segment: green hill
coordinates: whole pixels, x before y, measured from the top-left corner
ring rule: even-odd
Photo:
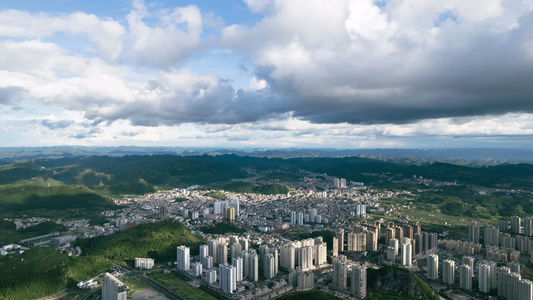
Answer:
[[[112,262],[123,264],[137,257],[152,257],[159,263],[164,263],[176,260],[176,247],[181,244],[191,247],[191,253],[197,253],[201,240],[193,235],[189,231],[182,223],[169,221],[157,223],[139,225],[135,227],[112,235],[81,240],[76,243],[82,247],[84,254],[79,257],[71,258],[50,248],[37,248],[31,249],[19,255],[0,256],[0,299],[33,299],[54,294],[68,287],[73,287],[79,281],[96,276],[112,267]]]
[[[95,193],[86,187],[82,186],[69,186],[65,185],[45,187],[32,185],[4,185],[0,187],[0,209],[7,210],[49,209],[87,208],[104,207],[113,206],[111,201]]]
[[[413,273],[406,269],[390,266],[386,266],[379,269],[367,269],[367,279],[368,295],[367,299],[418,299],[439,300],[440,298],[429,286]]]
[[[133,260],[137,257],[146,257],[153,258],[160,263],[164,263],[176,260],[176,247],[182,245],[191,247],[191,253],[198,252],[198,248],[202,241],[201,239],[191,233],[182,223],[170,221],[165,221],[157,223],[142,224],[124,231],[110,235],[77,241],[77,245],[81,247],[84,253],[90,256],[96,256],[105,258],[120,264],[124,264]]]
[[[50,248],[34,248],[19,255],[0,257],[0,293],[0,299],[33,299],[54,294],[64,289],[68,286],[73,287],[76,282],[96,275],[110,268],[113,265],[109,262],[97,257],[84,257],[72,258],[58,252]]]

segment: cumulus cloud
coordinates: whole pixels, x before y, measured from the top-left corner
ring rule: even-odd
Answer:
[[[129,30],[129,37],[132,42],[132,46],[130,50],[130,56],[140,63],[165,67],[173,64],[193,53],[201,48],[202,44],[201,36],[202,30],[202,16],[199,9],[195,6],[179,7],[172,10],[167,10],[159,12],[156,16],[158,21],[154,26],[149,26],[143,19],[151,15],[150,14],[142,1],[135,1],[135,10],[132,10],[127,17]]]
[[[0,13],[0,36],[20,38],[34,38],[49,37],[58,32],[62,32],[72,34],[82,34],[88,37],[89,40],[94,43],[96,47],[92,49],[92,52],[110,61],[117,59],[121,53],[122,49],[122,37],[125,32],[124,28],[119,22],[109,19],[103,19],[91,14],[87,14],[82,12],[52,16],[45,13],[29,14],[31,13],[14,10],[2,10]]]
[[[158,10],[142,1],[134,1],[132,9],[122,18],[104,18],[81,12],[66,14],[29,13],[12,10],[0,10],[0,104],[13,104],[23,95],[64,111],[80,112],[81,124],[44,117],[39,124],[46,130],[63,130],[74,139],[147,139],[164,134],[156,131],[159,126],[178,127],[193,123],[201,127],[194,138],[207,138],[214,135],[230,140],[251,141],[241,135],[269,132],[273,136],[282,132],[288,143],[295,138],[368,136],[465,135],[530,134],[533,109],[533,4],[529,1],[495,0],[405,1],[395,0],[376,2],[369,0],[245,0],[245,4],[260,20],[249,26],[226,21],[210,12],[205,12],[193,5]],[[239,89],[231,78],[209,74],[209,67],[197,69],[185,63],[191,56],[200,62],[207,49],[245,58],[243,72],[249,85]],[[71,48],[54,39],[58,33],[79,38],[86,43],[83,49]]]
[[[415,2],[391,0],[379,8],[372,0],[352,1],[278,1],[274,2],[275,10],[252,28],[233,24],[222,31],[222,42],[248,54],[256,65],[258,78],[266,81],[274,93],[285,96],[284,106],[280,109],[293,112],[295,116],[318,123],[339,123],[346,122],[355,124],[394,123],[407,123],[429,118],[483,115],[522,111],[533,112],[533,85],[528,83],[528,78],[533,78],[533,62],[530,49],[533,26],[532,4],[526,2],[504,1],[475,1]]]

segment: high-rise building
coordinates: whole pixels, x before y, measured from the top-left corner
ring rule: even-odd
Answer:
[[[473,277],[474,261],[474,257],[470,256],[463,256],[461,262],[464,265],[468,265],[470,268],[471,273],[471,277]]]
[[[310,210],[309,215],[310,222],[315,222],[315,219],[317,215],[317,209],[314,208]]]
[[[209,249],[208,245],[201,245],[199,248],[200,255],[200,259],[201,259],[209,255]]]
[[[228,249],[227,244],[225,241],[222,243],[217,244],[216,253],[217,253],[216,256],[217,260],[215,262],[219,264],[227,264],[228,260]]]
[[[160,206],[159,215],[160,219],[165,220],[163,219],[167,219],[168,215],[168,210],[166,206],[165,205],[161,205],[163,206]]]
[[[274,277],[275,275],[275,261],[274,257],[271,253],[267,253],[265,257],[264,258],[263,272],[263,276],[268,279],[270,279]]]
[[[361,299],[362,299],[366,298],[367,290],[367,274],[366,270],[367,269],[362,266],[358,265],[352,268],[351,275],[351,291],[352,295]]]
[[[411,240],[408,238],[403,237],[401,241],[402,257],[402,265],[405,266],[411,266],[412,264],[412,247]]]
[[[395,229],[394,227],[392,228],[386,228],[385,231],[385,241],[387,242],[391,240],[391,239],[395,239]]]
[[[361,217],[366,217],[366,205],[364,204],[357,204],[356,207],[356,216]]]
[[[190,248],[185,246],[178,246],[177,249],[177,266],[178,270],[183,271],[185,271],[189,270],[190,266]]]
[[[529,300],[533,299],[533,283],[530,281],[526,279],[520,279],[518,285],[518,299],[520,300],[524,299],[525,300]]]
[[[404,237],[403,232],[403,228],[398,226],[393,228],[396,230],[395,231],[395,238],[399,240],[403,237]]]
[[[520,274],[520,263],[518,262],[510,262],[506,265],[509,267],[510,271],[516,273]]]
[[[227,206],[227,207],[224,208],[224,217],[225,221],[230,222],[234,222],[235,220],[235,209],[232,207]]]
[[[205,271],[205,281],[209,284],[214,284],[216,282],[217,278],[217,273],[215,269],[210,269]]]
[[[499,227],[497,226],[489,225],[485,225],[484,228],[484,244],[487,246],[499,246]]]
[[[297,220],[297,212],[293,211],[291,211],[290,214],[290,223],[292,224],[296,224]]]
[[[242,275],[244,274],[243,271],[244,265],[243,258],[241,257],[234,257],[236,258],[232,258],[232,264],[235,268],[236,276],[236,281],[238,282],[242,281],[244,276]]]
[[[497,289],[497,293],[499,297],[501,297],[508,298],[509,292],[508,275],[511,273],[509,268],[507,267],[498,267],[497,270],[497,285],[498,283]]]
[[[524,219],[524,236],[525,234],[528,238],[529,237],[533,235],[533,219],[529,218],[528,219]]]
[[[340,181],[339,186],[340,184],[340,188],[346,188],[346,180],[345,178],[341,178]]]
[[[378,236],[376,232],[374,231],[367,231],[366,236],[366,250],[369,251],[377,251],[378,241]]]
[[[256,252],[255,250],[250,250],[246,252],[245,252],[243,257],[244,261],[244,275],[249,279],[253,281],[258,281],[259,277],[258,278],[259,272],[259,257]]]
[[[112,275],[105,272],[102,284],[102,300],[127,300],[127,294],[125,285],[122,282]]]
[[[214,204],[214,213],[215,215],[219,215],[224,213],[224,208],[228,206],[228,202],[226,201],[216,201]]]
[[[336,237],[338,240],[338,250],[339,252],[343,252],[344,250],[344,229],[338,229],[335,231]]]
[[[237,218],[240,214],[240,203],[238,199],[234,200],[230,200],[229,205],[230,207],[234,208],[235,214],[235,215]]]
[[[480,230],[480,226],[478,222],[476,221],[471,221],[469,225],[468,235],[471,242],[478,244],[479,242]]]
[[[443,261],[443,273],[442,271],[443,279],[444,283],[451,285],[455,284],[454,283],[455,277],[455,262],[452,260],[448,260]]]
[[[389,246],[393,248],[395,253],[395,255],[396,257],[399,253],[399,240],[394,238],[389,240]]]
[[[521,232],[521,218],[517,216],[513,216],[512,218],[511,216],[511,231],[516,234],[520,234]]]
[[[208,256],[201,258],[201,261],[203,268],[208,269],[209,269],[213,268],[214,262],[213,257],[211,256]]]
[[[508,230],[508,221],[506,220],[498,220],[496,225],[498,226],[500,232],[504,232]]]
[[[346,257],[344,255],[340,255],[340,256],[334,259],[333,262],[333,276],[332,281],[333,287],[337,288],[338,289],[346,289],[347,287],[347,279],[348,265]]]
[[[220,265],[219,269],[220,273],[220,287],[224,292],[232,294],[236,289],[236,268],[233,266],[226,263],[227,264],[224,264]]]
[[[297,217],[297,225],[303,226],[304,224],[304,214],[302,212],[298,212]]]
[[[296,248],[292,243],[284,244],[280,246],[280,266],[286,270],[290,270],[295,269],[296,263]]]
[[[340,188],[340,180],[338,178],[334,178],[334,182],[333,184],[335,188]]]
[[[367,245],[367,236],[365,232],[352,232],[348,233],[348,244],[347,251],[366,251]]]
[[[314,251],[314,246],[305,246],[303,247],[297,249],[298,256],[297,254],[298,262],[298,266],[303,270],[305,270],[313,267]]]
[[[428,272],[428,278],[433,279],[433,280],[438,279],[438,259],[439,259],[438,255],[434,254],[432,254],[428,256],[427,266]]]
[[[473,273],[471,268],[469,265],[463,264],[460,268],[460,287],[464,289],[471,290],[472,288],[472,276],[471,274]]]
[[[217,262],[217,247],[219,242],[222,242],[222,239],[209,239],[208,242],[208,252],[211,257],[213,257],[213,262]]]
[[[333,237],[332,248],[332,257],[334,258],[338,256],[339,254],[339,244],[338,239],[337,237]]]
[[[497,289],[498,285],[497,278],[497,263],[494,261],[490,261],[487,263],[490,267],[490,272],[489,276],[490,280],[490,289]]]
[[[478,281],[479,291],[485,293],[489,293],[490,291],[490,273],[491,269],[490,265],[484,263],[480,263],[478,266]]]
[[[191,264],[192,274],[192,275],[197,277],[202,275],[202,264],[198,262],[195,262]]]
[[[315,247],[315,265],[317,266],[321,266],[327,263],[327,246],[326,242],[321,242],[323,243],[316,244]]]
[[[230,246],[230,258],[233,258],[239,256],[242,250],[242,245],[239,243],[235,243]]]
[[[508,277],[509,290],[508,291],[508,299],[518,299],[519,280],[520,281],[521,280],[521,276],[520,274],[511,272],[507,275]]]
[[[407,224],[403,226],[403,232],[404,236],[402,237],[406,237],[412,239],[414,238],[414,228],[410,225]]]

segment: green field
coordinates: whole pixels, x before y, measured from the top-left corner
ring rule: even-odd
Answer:
[[[153,279],[187,300],[192,299],[208,300],[215,299],[214,297],[198,288],[195,288],[173,274],[153,273],[148,276]]]

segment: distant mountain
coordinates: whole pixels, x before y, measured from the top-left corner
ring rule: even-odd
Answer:
[[[533,149],[481,148],[451,148],[429,149],[318,149],[300,149],[296,148],[274,149],[228,149],[206,148],[162,147],[139,147],[135,146],[103,147],[58,146],[52,147],[0,147],[0,166],[3,162],[11,162],[23,159],[50,159],[98,156],[109,156],[114,157],[132,155],[171,155],[194,156],[207,154],[212,156],[219,155],[235,154],[239,156],[291,158],[304,157],[342,157],[357,156],[397,162],[418,163],[426,163],[432,161],[457,162],[512,163],[522,162],[533,163]]]

